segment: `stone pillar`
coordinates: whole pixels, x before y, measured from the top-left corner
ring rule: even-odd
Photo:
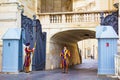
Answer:
[[[0,32],[1,32],[0,37],[1,38],[4,33],[5,33],[8,28],[17,27],[21,27],[21,9],[19,4],[17,3],[0,3],[0,29],[1,27]]]
[[[65,23],[66,17],[65,19],[65,14],[63,14],[62,17],[62,23]]]
[[[47,34],[46,47],[46,59],[45,68],[46,70],[51,69],[52,69],[52,65],[51,67],[52,64],[51,61],[52,57],[51,59],[52,56],[50,54],[50,40],[49,36],[51,35]],[[49,33],[49,32],[48,31],[48,33]]]

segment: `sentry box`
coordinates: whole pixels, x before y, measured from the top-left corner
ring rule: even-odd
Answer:
[[[8,29],[8,30],[4,35],[2,38],[3,40],[3,45],[2,60],[2,72],[20,72],[18,71],[22,70],[22,44],[21,33],[21,29],[19,28],[12,28]]]
[[[102,75],[111,74],[115,74],[115,66],[114,55],[117,54],[117,44],[118,36],[114,30],[112,26],[98,26],[96,29],[96,37],[98,40],[98,74]]]

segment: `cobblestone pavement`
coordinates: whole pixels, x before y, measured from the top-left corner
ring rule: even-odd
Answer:
[[[91,59],[89,60],[85,60],[84,59],[83,64],[77,65],[71,68],[70,68],[68,73],[62,73],[61,69],[50,70],[46,71],[33,71],[29,73],[26,73],[22,72],[18,74],[0,74],[0,80],[117,80],[119,79],[108,77],[98,77],[97,74],[97,62],[95,60],[91,60]]]

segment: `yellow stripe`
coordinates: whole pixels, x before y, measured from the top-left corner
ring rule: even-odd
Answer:
[[[36,48],[36,41],[34,44],[34,48]],[[32,52],[33,56],[32,57],[34,56],[34,52]]]

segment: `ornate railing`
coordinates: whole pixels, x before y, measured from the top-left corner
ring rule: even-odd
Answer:
[[[101,12],[103,12],[104,17],[113,12],[113,11],[93,11],[95,12],[91,11],[93,12],[88,11],[86,12],[63,12],[49,13],[38,13],[37,15],[39,16],[41,23],[70,23],[85,22],[100,22],[100,18]]]
[[[115,75],[119,77],[120,77],[120,55],[115,55]]]

